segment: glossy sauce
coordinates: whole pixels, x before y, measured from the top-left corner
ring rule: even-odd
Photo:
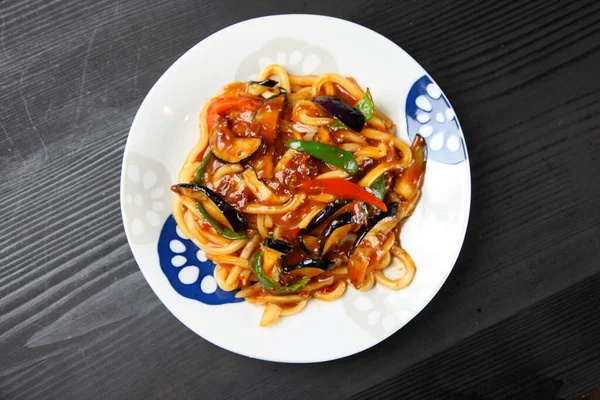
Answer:
[[[247,159],[240,162],[242,166],[252,168],[263,183],[275,194],[281,196],[288,195],[295,196],[295,186],[302,182],[315,179],[318,175],[336,169],[306,153],[297,152],[282,171],[275,172],[275,167],[288,149],[284,145],[287,140],[295,139],[294,126],[298,114],[303,113],[311,117],[330,117],[332,116],[318,105],[296,107],[295,114],[291,105],[287,104],[281,112],[277,127],[275,140],[270,143],[263,142],[259,150]],[[209,178],[224,163],[213,157],[207,168],[204,176],[205,182],[235,208],[241,210],[249,204],[258,202],[252,191],[240,184],[240,178],[235,175],[226,175],[218,181],[214,188]],[[301,231],[296,228],[301,220],[309,214],[318,203],[307,196],[305,200],[296,210],[283,214],[270,216],[275,226],[279,227],[280,239],[296,246]],[[255,113],[240,109],[234,109],[224,115],[229,128],[238,137],[259,137],[252,122]],[[386,236],[382,234],[371,239],[379,245],[372,249],[364,241],[354,252],[355,261],[363,266],[376,265],[383,255],[380,248]],[[310,234],[318,238],[325,226],[336,216],[345,211],[352,211],[360,224],[365,225],[368,216],[376,212],[373,208],[365,208],[364,204],[357,202],[351,202],[339,210]],[[348,264],[353,247],[355,235],[351,238],[334,243],[324,257],[338,265]],[[368,171],[380,163],[394,159],[396,155],[395,145],[391,142],[385,143],[388,155],[383,159],[376,160],[367,158],[360,163],[360,172],[351,180],[356,183]],[[262,97],[245,94],[246,84],[234,84],[226,86],[225,94],[231,96],[239,95],[253,98],[262,103],[266,117],[278,110],[272,110]],[[317,257],[314,251],[309,254],[296,248],[282,260],[285,265],[295,264],[307,258]],[[329,143],[338,146],[344,143],[343,130],[329,132],[325,137]],[[333,84],[337,95],[350,105],[356,104],[357,100],[348,92],[336,84]],[[281,274],[281,282],[288,284],[298,279],[294,275]],[[330,272],[326,271],[312,279],[313,283],[333,276]],[[256,227],[257,215],[247,215],[250,227]],[[318,291],[325,293],[335,290],[337,285],[333,284]],[[399,172],[388,174],[388,188],[391,182]],[[369,145],[376,146],[382,142],[367,139]],[[335,282],[345,279],[335,275]],[[361,226],[357,224],[353,231],[356,232]]]

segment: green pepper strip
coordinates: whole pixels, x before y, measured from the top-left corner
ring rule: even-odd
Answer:
[[[366,121],[370,120],[375,114],[375,108],[373,100],[369,88],[366,92],[362,99],[355,104],[354,108],[360,112],[364,115]]]
[[[385,174],[382,174],[372,183],[370,187],[372,190],[372,192],[378,199],[383,200],[387,191],[386,188],[386,183]]]
[[[201,162],[197,168],[195,174],[195,180],[196,184],[201,185],[202,185],[202,175],[203,175],[205,171],[211,156],[212,156],[212,151],[208,150],[204,156]]]
[[[290,140],[285,143],[285,146],[292,149],[305,152],[319,159],[343,170],[353,175],[357,174],[359,169],[359,165],[352,153],[332,145],[316,142],[301,140]]]
[[[339,120],[335,120],[337,121],[335,122],[331,125],[329,127],[332,131],[336,131],[342,129],[349,129],[344,123]]]
[[[362,99],[357,102],[353,107],[360,112],[364,116],[366,121],[370,120],[375,114],[375,108],[371,93],[368,87],[366,92]],[[342,121],[338,120],[328,127],[333,131],[336,131],[342,129],[349,129]]]
[[[204,208],[199,202],[196,202],[196,208],[198,212],[208,223],[216,232],[225,238],[232,240],[248,239],[248,236],[244,233],[235,232],[228,228],[221,226]]]
[[[254,255],[252,261],[252,266],[254,273],[256,277],[263,287],[263,288],[271,293],[276,294],[288,294],[297,292],[301,288],[307,284],[310,280],[310,278],[305,278],[298,282],[294,284],[287,286],[282,286],[277,283],[270,278],[264,271],[262,267],[262,251],[260,248]]]

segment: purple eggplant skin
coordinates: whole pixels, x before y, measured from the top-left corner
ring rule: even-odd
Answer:
[[[245,230],[249,227],[246,218],[219,195],[207,187],[201,185],[181,183],[173,186],[201,192],[209,198],[219,209],[230,224],[235,232],[240,232]]]
[[[275,240],[270,238],[266,238],[263,242],[264,246],[268,247],[283,254],[287,254],[291,252],[293,249],[295,247],[283,241],[279,240]]]
[[[335,200],[335,201],[326,205],[311,221],[303,230],[303,232],[309,232],[317,228],[324,222],[332,215],[349,202],[346,200]]]
[[[327,270],[329,268],[333,265],[332,261],[324,259],[316,259],[308,258],[296,264],[288,265],[282,267],[282,271],[285,273],[288,273],[294,270],[304,268],[318,268],[323,270]]]
[[[322,258],[324,247],[328,237],[337,229],[343,226],[350,224],[355,223],[355,219],[353,213],[349,211],[342,213],[333,219],[327,226],[323,231],[320,238],[319,255]]]
[[[359,245],[362,240],[371,229],[379,222],[384,218],[397,215],[399,204],[398,202],[388,203],[387,206],[388,212],[381,212],[373,216],[368,220],[366,225],[357,232],[357,236],[353,245],[351,252]]]
[[[324,96],[318,96],[312,101],[324,108],[347,126],[359,133],[363,128],[366,121],[364,115],[359,111],[349,105],[340,97]]]
[[[266,79],[268,80],[258,81],[249,81],[248,84],[251,85],[259,85],[272,88],[272,87],[276,86],[279,82],[276,81],[271,79]]]

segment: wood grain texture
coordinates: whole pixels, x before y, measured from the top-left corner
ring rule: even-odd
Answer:
[[[460,342],[451,348],[408,368],[393,378],[356,394],[355,399],[405,398],[436,399],[442,396],[470,396],[474,398],[533,398],[575,398],[578,394],[590,392],[595,386],[600,375],[600,364],[596,361],[600,346],[597,335],[600,328],[600,321],[596,316],[600,303],[600,277],[596,276],[572,286],[517,314],[498,324]],[[575,313],[572,307],[572,303],[580,305]],[[555,329],[557,325],[563,326],[560,330]]]
[[[396,1],[351,1],[340,7],[335,1],[197,1],[145,2],[17,0],[0,1],[0,372],[0,399],[159,398],[302,398],[383,398],[573,398],[600,387],[600,338],[595,313],[599,306],[600,274],[598,268],[600,212],[596,204],[600,191],[600,3],[594,0]],[[352,20],[375,30],[402,46],[432,74],[451,100],[463,126],[471,160],[473,193],[469,230],[459,261],[446,284],[426,309],[398,333],[369,351],[341,360],[319,365],[284,365],[248,359],[216,348],[186,329],[161,304],[144,281],[128,249],[120,219],[119,182],[122,154],[129,126],[146,92],[171,63],[198,41],[232,23],[263,15],[297,12],[324,14]]]

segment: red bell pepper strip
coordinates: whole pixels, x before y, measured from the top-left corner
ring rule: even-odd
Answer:
[[[339,178],[332,178],[328,179],[317,179],[303,182],[295,187],[313,194],[319,194],[324,193],[331,194],[340,199],[355,200],[362,201],[375,207],[385,212],[388,210],[384,202],[358,185],[349,181]]]
[[[248,97],[238,96],[226,96],[217,98],[209,105],[206,115],[208,127],[211,128],[219,117],[233,109],[236,108],[247,110],[254,112],[260,107],[261,103],[257,100]]]

